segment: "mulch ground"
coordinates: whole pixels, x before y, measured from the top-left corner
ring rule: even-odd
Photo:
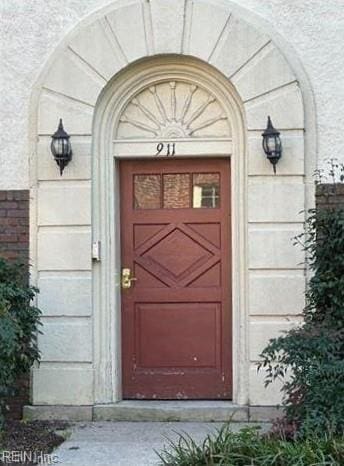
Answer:
[[[66,439],[56,431],[66,430],[69,426],[66,422],[58,421],[34,421],[30,422],[16,421],[6,421],[4,428],[0,433],[0,464],[17,464],[33,465],[37,464],[42,456],[50,454],[53,450]],[[26,457],[23,455],[23,451],[28,453]],[[32,460],[30,462],[30,451]],[[9,460],[9,456],[13,461]]]

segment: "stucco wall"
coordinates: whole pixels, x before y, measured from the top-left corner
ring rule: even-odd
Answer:
[[[57,45],[80,20],[95,10],[112,2],[108,0],[32,0],[23,2],[22,0],[2,0],[1,5],[1,19],[0,34],[2,70],[1,77],[1,98],[0,113],[1,129],[0,164],[1,168],[0,181],[0,189],[27,189],[29,185],[28,158],[28,132],[29,100],[32,87],[45,63]],[[337,104],[344,100],[344,57],[342,45],[344,41],[344,5],[342,0],[236,0],[236,3],[251,10],[271,23],[275,29],[290,43],[301,60],[308,75],[314,92],[317,109],[317,118],[319,149],[319,160],[323,161],[328,158],[335,156],[344,160],[344,116],[341,106]]]
[[[143,0],[133,7],[125,8],[133,0],[119,0],[120,9],[94,25],[90,24],[69,38],[45,78],[39,100],[38,128],[30,133],[37,143],[35,158],[37,172],[32,177],[31,250],[40,292],[39,304],[44,310],[45,334],[39,339],[44,361],[34,375],[34,404],[88,404],[113,400],[106,395],[94,393],[92,363],[97,367],[95,386],[105,390],[102,376],[113,363],[99,350],[110,347],[104,338],[108,320],[99,318],[105,306],[91,307],[91,241],[100,239],[104,258],[110,257],[108,235],[101,232],[114,231],[113,224],[100,228],[108,217],[93,215],[93,228],[91,233],[91,135],[93,110],[100,91],[109,79],[129,62],[152,53],[186,53],[208,61],[231,79],[245,108],[248,141],[247,202],[244,182],[236,181],[236,199],[245,199],[245,208],[236,212],[236,219],[247,219],[236,236],[249,239],[246,264],[246,245],[238,262],[247,279],[249,294],[237,279],[234,287],[247,297],[249,318],[247,328],[249,345],[243,345],[241,358],[245,360],[238,372],[249,367],[249,403],[254,404],[270,404],[278,401],[278,391],[266,393],[257,378],[255,362],[267,339],[296,320],[303,305],[304,275],[302,254],[293,247],[290,238],[302,230],[303,217],[297,214],[310,203],[309,177],[315,156],[308,143],[304,160],[304,134],[312,133],[312,124],[305,123],[301,93],[305,88],[299,73],[291,69],[274,44],[266,39],[272,31],[252,28],[233,14],[231,21],[226,23],[226,0],[193,1],[194,7],[183,17],[184,0],[149,0],[151,7]],[[42,2],[38,0],[26,6],[16,1],[5,3],[6,35],[10,46],[4,43],[3,53],[7,66],[3,82],[10,88],[5,91],[3,107],[8,114],[6,130],[2,132],[6,151],[0,183],[0,188],[28,186],[28,143],[29,97],[33,84],[57,43],[78,23],[81,16],[112,2]],[[302,2],[308,9],[300,10],[300,2],[240,1],[238,5],[255,7],[254,12],[264,15],[286,39],[300,40],[294,44],[308,73],[320,76],[311,80],[319,110],[320,146],[322,159],[339,154],[340,140],[331,138],[334,132],[328,124],[338,123],[339,117],[323,118],[322,110],[327,105],[335,113],[338,93],[330,100],[326,85],[334,93],[339,73],[327,83],[329,72],[323,62],[328,59],[324,32],[319,40],[318,33],[323,5],[319,2]],[[49,148],[50,137],[61,115],[71,136],[75,157],[61,180]],[[271,167],[262,155],[261,134],[269,111],[277,127],[283,128],[284,156],[278,167],[278,177],[272,174]],[[112,185],[105,195],[93,196],[94,214],[114,190]],[[235,175],[245,174],[244,158],[234,157]],[[93,178],[95,187],[104,185],[94,162]],[[334,0],[325,11],[338,17]],[[245,305],[237,305],[238,310],[246,316]],[[67,374],[69,382],[68,393],[63,390]],[[93,355],[92,335],[98,338]],[[332,55],[333,67],[337,66],[338,58]],[[284,19],[284,29],[276,23]],[[310,50],[317,54],[312,62]],[[241,403],[248,400],[236,396]],[[291,32],[296,23],[298,32]],[[109,25],[114,24],[115,35]],[[308,63],[302,54],[310,57]],[[66,198],[74,200],[66,204]],[[306,119],[311,117],[308,109]]]

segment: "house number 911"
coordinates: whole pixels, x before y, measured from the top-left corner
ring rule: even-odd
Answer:
[[[157,152],[156,151],[156,156],[175,156],[176,154],[176,152],[175,143],[169,143],[165,144],[163,143],[159,143],[156,148]]]

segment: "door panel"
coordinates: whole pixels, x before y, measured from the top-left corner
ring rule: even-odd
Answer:
[[[231,316],[230,231],[230,169],[229,160],[217,160],[184,160],[122,161],[120,165],[122,267],[131,269],[136,280],[129,289],[122,289],[122,336],[123,398],[158,399],[231,399]]]

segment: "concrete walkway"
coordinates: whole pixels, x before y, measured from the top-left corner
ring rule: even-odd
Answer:
[[[165,438],[178,439],[176,432],[185,432],[192,436],[196,441],[203,441],[207,434],[213,432],[220,427],[222,423],[170,422],[94,422],[92,423],[75,423],[72,428],[72,435],[53,453],[57,456],[58,464],[84,466],[100,465],[105,466],[147,466],[160,464],[154,449],[160,451],[167,442]],[[248,424],[236,423],[231,426],[236,431]]]

